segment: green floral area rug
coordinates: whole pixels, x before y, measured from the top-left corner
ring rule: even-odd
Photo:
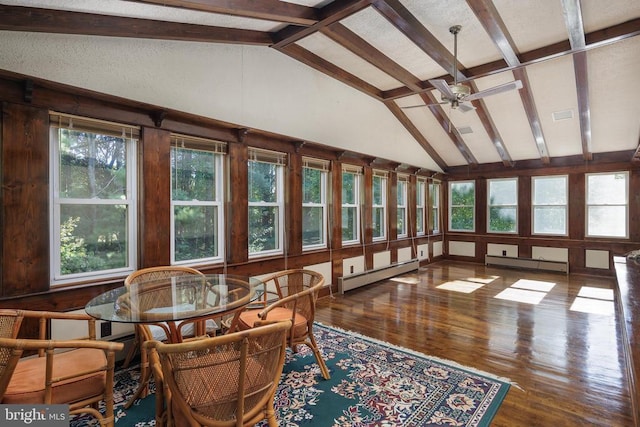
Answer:
[[[301,345],[298,353],[288,352],[275,403],[279,425],[283,427],[310,426],[326,427],[337,426],[488,426],[494,416],[510,387],[508,380],[458,365],[453,362],[431,357],[347,331],[316,324],[315,335],[331,375],[331,380],[323,380],[311,350]],[[154,426],[154,395],[139,400],[130,410],[124,410],[124,404],[136,388],[139,375],[138,370],[134,368],[116,372],[115,409],[117,426]],[[71,426],[98,425],[90,418],[85,416],[72,420]],[[265,421],[258,426],[267,426]]]

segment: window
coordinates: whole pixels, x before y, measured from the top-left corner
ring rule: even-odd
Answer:
[[[397,229],[398,237],[405,237],[408,235],[407,228],[407,192],[408,182],[406,177],[399,177],[397,184]]]
[[[223,143],[196,138],[173,135],[172,139],[171,160],[171,181],[172,205],[171,218],[172,264],[191,263],[198,261],[216,262],[224,259],[224,245],[223,174],[222,159],[225,147]]]
[[[592,237],[628,237],[628,172],[586,174],[587,229],[586,235]]]
[[[518,194],[517,187],[517,178],[510,178],[508,179],[492,179],[488,180],[488,232],[503,233],[517,233]]]
[[[426,181],[422,179],[418,179],[416,182],[416,235],[425,235],[425,216],[426,208],[425,204],[426,198]]]
[[[386,207],[387,197],[386,192],[387,178],[385,173],[374,171],[372,194],[373,198],[372,203],[372,218],[373,240],[382,240],[386,238]]]
[[[248,224],[249,256],[259,256],[283,253],[284,229],[284,165],[286,161],[286,154],[278,153],[255,149],[250,149],[248,165]]]
[[[139,133],[138,129],[124,125],[92,120],[74,116],[52,113],[50,117],[52,153],[51,160],[51,212],[52,246],[51,255],[52,278],[55,285],[89,277],[93,278],[120,275],[134,270],[136,266],[135,189],[135,146]]]
[[[343,245],[358,243],[360,242],[360,193],[361,169],[353,166],[343,165],[342,176],[342,241]]]
[[[429,184],[429,196],[430,200],[431,214],[429,217],[429,228],[431,232],[435,234],[440,232],[440,191],[441,185],[439,181],[435,181]]]
[[[449,191],[450,210],[449,213],[449,229],[452,231],[475,231],[475,181],[461,181],[459,182],[450,182]]]
[[[568,180],[567,176],[542,176],[532,178],[532,184],[533,234],[567,235],[567,192]]]
[[[302,244],[304,249],[327,248],[326,238],[327,210],[327,181],[329,162],[312,159],[303,159],[302,180],[303,195],[302,200]]]

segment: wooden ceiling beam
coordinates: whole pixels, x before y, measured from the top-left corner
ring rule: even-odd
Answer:
[[[384,101],[384,103],[391,112],[412,136],[422,147],[426,152],[441,169],[442,171],[446,171],[447,165],[446,163],[428,141],[416,127],[413,123],[407,116],[401,108],[397,105],[395,101]]]
[[[296,44],[291,44],[277,50],[327,75],[377,99],[382,101],[381,92],[379,89],[356,76],[340,68],[328,61]]]
[[[303,38],[311,35],[325,27],[338,22],[356,13],[365,8],[370,6],[372,0],[342,0],[340,1],[334,1],[319,10],[320,20],[311,26],[303,27],[291,25],[275,33],[273,36],[275,42],[273,47],[279,49],[294,43]]]
[[[635,151],[632,156],[632,162],[640,162],[640,139],[639,137],[638,145]]]
[[[446,114],[436,98],[431,92],[427,92],[419,94],[445,132],[462,155],[469,166],[476,167],[479,163],[467,145],[456,127],[452,125],[450,118]]]
[[[505,72],[554,59],[567,55],[571,55],[575,53],[571,48],[569,40],[565,40],[551,45],[539,48],[519,54],[520,65],[513,67],[508,65],[504,59],[499,60],[465,69],[463,71],[468,78],[467,80],[476,79]],[[624,23],[585,34],[586,44],[584,51],[586,51],[621,41],[628,38],[640,36],[640,17]],[[396,99],[416,94],[405,87],[383,91],[384,100]],[[425,92],[434,88],[427,82],[423,82]],[[434,79],[449,79],[449,74],[436,77]]]
[[[514,167],[515,165],[501,136],[495,124],[490,115],[483,99],[472,101],[472,103],[476,109],[476,113],[479,117],[483,126],[502,161],[505,167]],[[470,85],[474,93],[478,92],[479,90],[476,84],[472,81]]]
[[[304,26],[309,26],[318,22],[320,14],[318,9],[311,7],[275,0],[159,0],[129,0],[134,2],[173,7],[192,10],[271,21]]]
[[[501,53],[506,63],[511,67],[515,67],[520,65],[520,60],[517,52],[515,43],[510,35],[505,24],[491,0],[467,0],[467,3],[483,26],[490,37]]]
[[[468,4],[473,11],[480,22],[503,55],[503,58],[510,67],[518,67],[521,65],[516,46],[506,26],[494,5],[490,0],[467,0]],[[541,160],[547,165],[550,159],[540,120],[532,93],[526,70],[525,68],[521,67],[512,69],[515,77],[522,82],[523,87],[518,91],[522,101]]]
[[[399,0],[374,0],[372,6],[395,27],[421,49],[445,70],[454,75],[454,57],[450,51],[443,45],[439,42],[437,38],[424,27],[421,22],[402,5]],[[466,76],[458,70],[455,70],[459,81],[466,80]]]
[[[421,90],[422,88],[420,79],[409,72],[359,36],[340,23],[336,23],[322,29],[321,33],[328,37],[379,69],[402,83],[412,90]]]
[[[237,43],[269,46],[272,42],[270,34],[265,32],[161,21],[57,10],[14,6],[0,5],[0,30],[90,35],[116,37],[139,38],[217,43]]]
[[[577,51],[573,56],[574,72],[576,84],[578,107],[578,114],[580,127],[583,156],[585,160],[592,160],[591,127],[589,100],[589,91],[588,70],[587,55],[584,49],[586,46],[586,39],[583,24],[580,2],[579,0],[562,0],[563,12],[566,26],[568,31],[570,44],[573,51]]]
[[[519,91],[523,106],[529,122],[536,146],[538,150],[540,158],[544,164],[549,164],[550,160],[549,152],[545,140],[536,106],[529,88],[530,86],[527,73],[524,68],[518,68],[512,71],[517,79],[522,81],[523,87]]]

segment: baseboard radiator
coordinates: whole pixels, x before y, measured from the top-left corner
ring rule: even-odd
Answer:
[[[341,294],[343,294],[348,291],[382,280],[386,279],[405,273],[419,269],[419,259],[413,259],[405,262],[392,264],[387,266],[341,277],[338,278],[338,289]]]
[[[539,259],[515,257],[510,257],[489,255],[485,255],[485,265],[489,265],[516,268],[548,271],[561,272],[568,274],[569,272],[569,266],[568,262]]]

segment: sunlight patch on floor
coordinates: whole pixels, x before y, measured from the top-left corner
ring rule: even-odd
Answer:
[[[556,283],[533,280],[527,279],[520,279],[510,286],[513,288],[525,289],[530,290],[544,292],[548,292],[552,290]]]
[[[523,289],[519,289],[510,287],[504,290],[495,296],[495,298],[517,302],[526,303],[535,305],[540,303],[547,293],[545,292],[535,291]]]
[[[407,284],[417,284],[421,281],[418,278],[414,277],[394,277],[388,280],[392,281]]]
[[[608,289],[583,286],[580,290],[578,294],[570,308],[571,311],[576,311],[586,313],[606,315],[613,315],[615,310],[613,300],[613,289]]]
[[[598,288],[586,286],[582,286],[578,294],[578,297],[593,298],[601,300],[613,301],[614,294],[613,293],[613,289]]]
[[[456,280],[454,281],[446,282],[440,285],[436,286],[436,288],[446,290],[464,293],[471,293],[484,286],[485,285],[481,283],[477,283],[461,280]]]
[[[473,277],[465,279],[466,281],[479,283],[488,284],[494,281],[500,277],[501,276],[490,276],[485,278]]]

